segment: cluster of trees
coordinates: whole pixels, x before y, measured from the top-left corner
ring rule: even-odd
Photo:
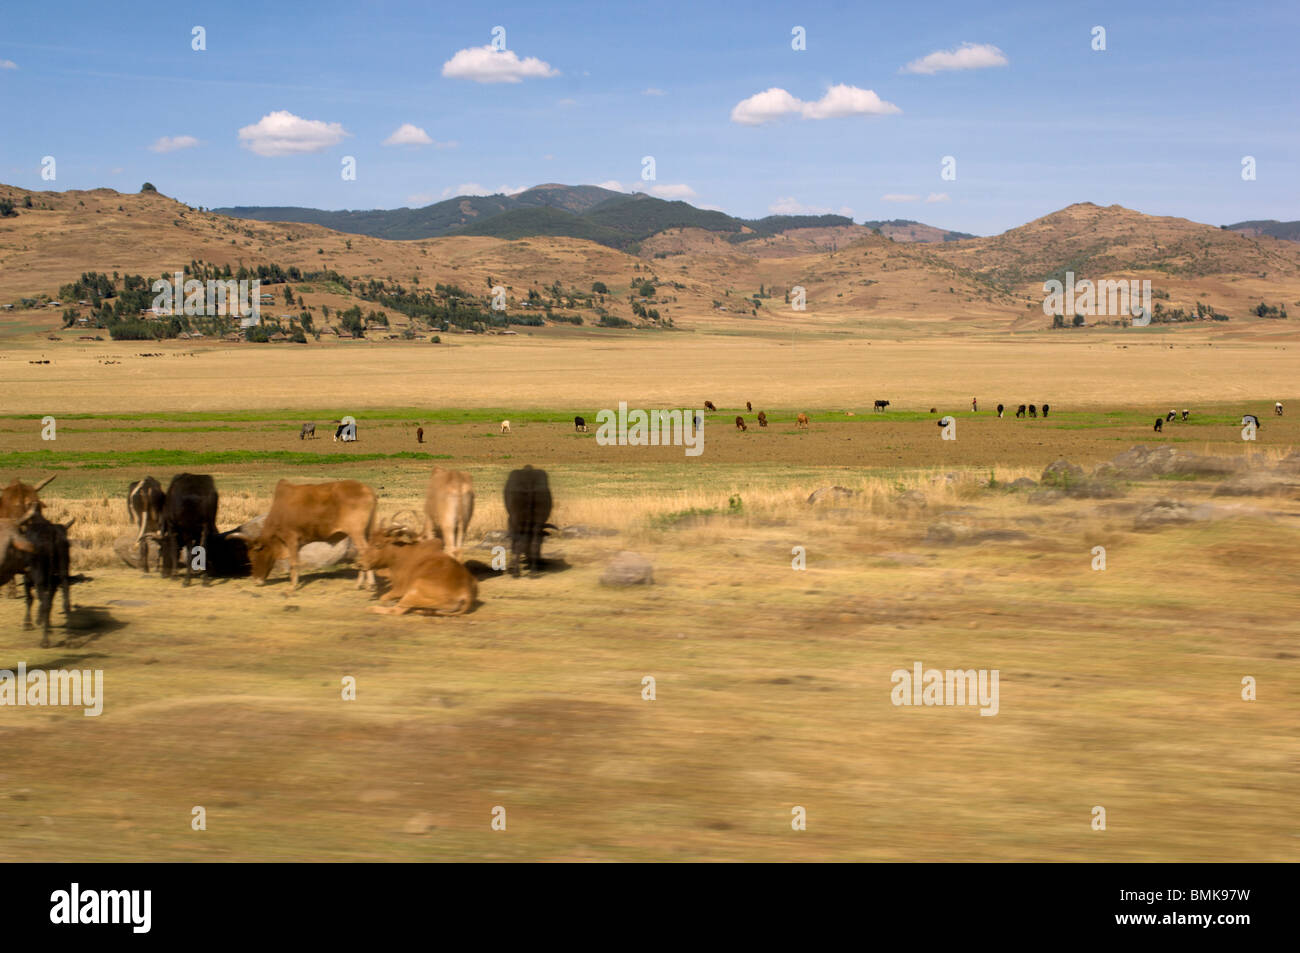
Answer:
[[[1285,305],[1279,306],[1269,306],[1262,302],[1254,309],[1254,313],[1260,317],[1287,319],[1287,314]]]

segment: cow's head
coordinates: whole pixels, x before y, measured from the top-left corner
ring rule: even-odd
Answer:
[[[278,559],[288,555],[287,548],[277,536],[263,536],[252,539],[240,536],[247,542],[247,552],[252,576],[259,585],[265,582]]]
[[[0,490],[0,515],[7,515],[16,517],[26,513],[33,505],[40,513],[41,503],[38,496],[39,491],[51,482],[55,477],[51,476],[34,486],[23,483],[16,479],[9,485]]]

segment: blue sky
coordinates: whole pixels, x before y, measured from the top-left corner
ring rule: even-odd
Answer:
[[[623,185],[752,218],[778,211],[845,211],[856,219],[909,218],[980,234],[995,233],[1081,200],[1220,224],[1255,218],[1300,219],[1300,69],[1294,49],[1300,30],[1300,4],[1042,3],[615,3],[567,4],[315,3],[298,8],[235,1],[216,4],[139,3],[129,11],[101,2],[9,5],[0,42],[0,181],[31,189],[137,188],[145,181],[192,205],[290,205],[357,209],[429,204],[472,184],[489,191],[551,182]],[[442,75],[456,53],[490,45],[494,26],[504,26],[506,54],[526,75],[518,82],[478,82],[482,54],[468,53],[469,76]],[[737,105],[769,89],[783,90],[792,110],[759,124],[733,121]],[[974,67],[909,73],[907,63],[975,44]],[[430,144],[383,145],[403,123],[419,128]],[[270,138],[272,114],[287,114],[288,148]],[[56,181],[42,182],[39,163],[47,154],[56,158]],[[1256,158],[1257,179],[1242,181],[1242,156]],[[790,48],[795,25],[806,28],[806,51]],[[356,158],[356,180],[340,177],[343,156]],[[1106,51],[1092,50],[1092,28],[1106,28]],[[641,180],[643,156],[655,157],[655,181]],[[943,156],[956,159],[956,179],[941,179]],[[206,51],[191,49],[195,25],[205,28]],[[851,87],[836,101],[822,99],[835,86]]]

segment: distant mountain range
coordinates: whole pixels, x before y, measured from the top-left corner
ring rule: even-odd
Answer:
[[[567,237],[587,240],[626,251],[642,240],[671,228],[694,228],[727,234],[728,241],[739,243],[796,229],[853,226],[852,218],[840,215],[774,215],[752,220],[737,218],[718,211],[701,209],[681,201],[667,201],[641,193],[628,194],[598,187],[543,184],[514,195],[460,196],[417,209],[330,211],[298,207],[231,207],[211,210],[235,218],[272,222],[299,222],[323,226],[338,231],[394,240],[419,239],[453,235],[475,235],[511,239],[539,236]],[[949,241],[974,237],[905,219],[864,223],[899,241]]]
[[[1223,229],[1253,236],[1265,235],[1284,240],[1295,241],[1300,241],[1300,221],[1283,222],[1275,220],[1254,220],[1237,223],[1232,225],[1222,226]]]

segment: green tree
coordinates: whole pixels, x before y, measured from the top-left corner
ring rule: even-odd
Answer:
[[[141,193],[149,192],[150,193],[156,193],[157,191],[156,187],[150,182],[145,182],[140,189]]]

